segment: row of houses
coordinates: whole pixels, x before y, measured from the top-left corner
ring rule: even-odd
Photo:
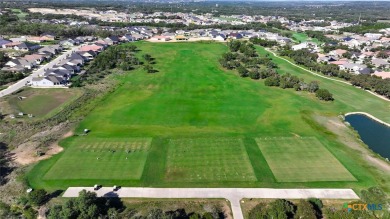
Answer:
[[[281,36],[276,33],[272,33],[262,30],[257,31],[253,30],[243,30],[239,31],[235,30],[208,29],[197,29],[195,30],[191,30],[187,31],[181,30],[177,30],[174,32],[170,32],[168,31],[164,32],[160,35],[155,35],[151,37],[151,40],[156,41],[160,41],[183,40],[187,40],[192,37],[195,38],[202,38],[206,37],[209,39],[217,41],[225,41],[229,39],[242,39],[259,38],[276,41],[282,44],[287,44],[293,41],[289,38]]]
[[[32,78],[31,85],[35,87],[50,87],[67,86],[69,83],[71,77],[75,75],[80,73],[84,65],[88,62],[92,61],[98,54],[106,49],[110,45],[107,39],[103,40],[99,40],[92,43],[92,42],[79,48],[79,50],[69,55],[64,59],[62,60],[56,65],[49,69],[45,69],[45,71],[37,76]]]
[[[14,72],[24,72],[29,71],[41,64],[45,61],[49,61],[55,56],[62,52],[63,48],[59,45],[49,45],[51,46],[47,46],[41,47],[41,46],[34,48],[35,52],[26,55],[22,57],[16,57],[12,58],[7,62],[6,62],[4,66],[1,70],[3,71]]]

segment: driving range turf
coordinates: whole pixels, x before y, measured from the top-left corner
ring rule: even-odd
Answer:
[[[304,77],[306,81],[313,80],[320,80],[320,86],[334,92],[335,102],[324,102],[317,99],[313,94],[265,86],[263,82],[240,77],[232,71],[226,71],[220,67],[218,60],[227,49],[226,45],[221,43],[158,43],[139,42],[135,43],[141,51],[139,55],[147,53],[152,55],[156,62],[155,67],[159,72],[150,75],[140,69],[116,77],[124,83],[110,94],[80,123],[75,132],[80,134],[86,128],[92,131],[86,136],[76,136],[63,140],[61,144],[65,151],[34,166],[27,176],[30,185],[37,188],[56,189],[63,189],[69,186],[90,186],[98,183],[104,185],[172,187],[347,187],[356,189],[385,183],[389,176],[380,173],[373,168],[355,151],[338,142],[335,136],[313,120],[312,114],[330,115],[335,116],[342,112],[361,111],[370,108],[369,112],[385,121],[390,121],[389,117],[382,112],[389,108],[389,103],[351,86],[343,85],[313,76],[278,59],[274,58],[280,67],[280,73],[288,72]],[[140,138],[151,139],[150,145],[141,151],[140,155],[125,159],[127,155],[118,145],[130,143]],[[288,143],[289,151],[297,155],[288,157],[291,161],[290,178],[282,178],[273,162],[284,159],[285,152],[283,148]],[[307,150],[311,150],[316,167],[323,169],[327,167],[330,160],[335,166],[319,178],[311,176],[317,173],[317,169],[300,161]],[[279,147],[278,143],[259,147],[255,140],[261,138],[273,138],[278,139],[289,138],[288,142],[280,146],[280,153],[270,154],[268,150]],[[97,145],[105,148],[102,152],[91,151],[92,145]],[[313,145],[301,139],[305,138],[315,139]],[[263,49],[259,47],[259,53],[266,54]]]

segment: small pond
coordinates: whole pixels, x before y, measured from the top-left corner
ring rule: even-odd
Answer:
[[[390,127],[386,126],[364,115],[360,114],[352,114],[345,117],[345,120],[350,123],[353,128],[358,132],[363,142],[369,146],[373,151],[381,155],[382,157],[390,159]]]

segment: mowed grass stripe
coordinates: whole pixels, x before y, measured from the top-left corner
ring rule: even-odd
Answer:
[[[257,138],[256,141],[267,161],[278,182],[303,182],[326,181],[356,181],[355,177],[328,151],[315,137],[304,138],[282,137],[275,137],[273,138]]]
[[[44,179],[47,180],[72,179],[111,179],[115,180],[124,179],[122,180],[128,179],[132,180],[141,178],[150,147],[151,139],[149,138],[125,138],[121,139],[117,138],[110,139],[100,138],[90,138],[80,138],[75,140],[62,156],[49,171],[45,174]]]
[[[236,138],[190,138],[186,139],[171,139],[169,142],[168,156],[167,161],[166,180],[173,181],[203,182],[204,181],[216,182],[229,181],[257,181],[257,180],[245,149],[242,139]]]

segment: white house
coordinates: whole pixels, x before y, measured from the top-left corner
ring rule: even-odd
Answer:
[[[318,48],[317,44],[310,42],[305,42],[292,46],[292,49],[296,51],[297,50],[304,49],[308,49],[317,50]]]
[[[67,82],[65,79],[52,75],[48,75],[50,76],[42,77],[33,77],[31,83],[32,86],[39,87],[46,87],[61,86],[65,86]]]
[[[348,62],[342,65],[340,65],[340,70],[348,71],[348,72],[356,74],[360,74],[359,70],[360,71],[368,67],[366,65],[351,63]]]

